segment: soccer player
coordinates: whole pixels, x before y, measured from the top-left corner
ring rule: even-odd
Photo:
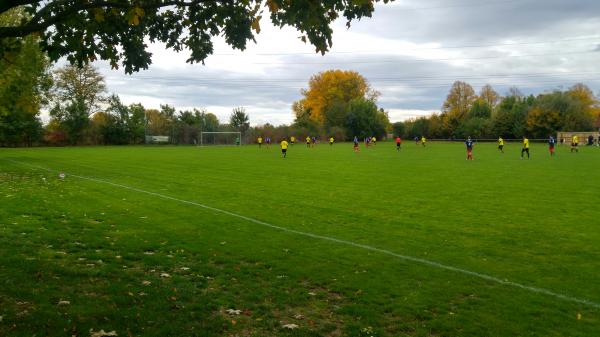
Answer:
[[[504,139],[501,137],[499,137],[498,142],[498,149],[502,152],[500,153],[504,153],[503,149],[504,145]]]
[[[281,147],[281,151],[284,159],[285,158],[286,158],[287,151],[288,147],[288,143],[285,138],[281,141],[280,145]]]
[[[296,140],[294,136],[291,136],[290,139],[290,144],[293,146],[295,144],[295,140]]]
[[[521,159],[525,158],[524,157],[524,153],[527,153],[528,159],[530,159],[529,144],[529,140],[527,137],[523,136],[523,147],[521,153]]]
[[[366,148],[368,148],[370,141],[370,137],[365,137],[364,141],[365,143]]]
[[[419,137],[417,136],[415,136],[414,140],[416,145],[420,144],[419,143]]]
[[[311,141],[311,137],[309,136],[306,137],[306,142],[307,148],[310,148]]]
[[[402,141],[400,136],[396,137],[396,146],[398,152],[400,150]]]
[[[263,139],[260,135],[257,140],[257,142],[259,146],[259,148],[261,148],[263,140]]]
[[[550,155],[553,156],[555,155],[555,144],[556,142],[552,135],[550,135],[548,141]]]
[[[373,145],[376,145],[376,142],[377,140],[375,136],[373,136],[372,138],[371,136],[371,141]]]
[[[577,152],[578,154],[578,136],[576,135],[575,134],[572,138],[571,150],[571,154],[573,152]]]
[[[469,136],[465,143],[467,150],[467,160],[473,160],[472,149],[473,151],[473,142],[470,136]]]
[[[334,142],[334,137],[330,137],[329,140],[330,146],[333,146]]]
[[[354,152],[358,152],[360,151],[359,148],[359,141],[357,136],[355,136],[353,140],[353,146]]]
[[[271,139],[270,137],[266,137],[266,143],[269,148],[270,148],[271,143]]]
[[[426,137],[424,136],[422,136],[421,141],[422,146],[425,147],[426,145]]]

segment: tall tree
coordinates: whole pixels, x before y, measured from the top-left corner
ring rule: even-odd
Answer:
[[[527,129],[528,133],[533,137],[545,138],[549,135],[553,134],[557,131],[559,131],[560,125],[560,113],[555,110],[547,110],[543,109],[539,106],[536,106],[529,111],[527,118]]]
[[[466,119],[471,108],[477,97],[472,86],[465,82],[460,81],[456,81],[452,86],[443,105],[443,112],[445,116],[446,127],[451,133],[462,122]]]
[[[371,16],[374,10],[374,3],[380,0],[358,1],[334,0],[316,2],[312,0],[257,0],[235,1],[175,0],[114,1],[96,0],[7,0],[0,2],[0,14],[18,6],[24,6],[31,17],[15,26],[0,25],[0,41],[12,37],[22,37],[34,34],[40,36],[40,44],[53,61],[65,56],[72,62],[80,65],[96,59],[108,60],[115,68],[121,63],[127,73],[147,68],[151,62],[151,53],[147,51],[147,41],[164,43],[167,47],[177,51],[188,49],[192,52],[187,62],[201,62],[213,52],[213,37],[223,36],[226,43],[237,49],[245,49],[247,41],[255,41],[254,34],[260,32],[260,19],[268,14],[271,21],[277,27],[291,26],[300,31],[302,41],[308,41],[315,46],[317,52],[325,53],[332,45],[332,30],[330,26],[341,14],[345,18],[349,27],[352,20]],[[0,55],[10,51],[15,45],[0,43]]]
[[[469,112],[469,117],[472,118],[490,118],[492,113],[492,107],[493,106],[489,105],[488,101],[482,98],[477,98],[473,103]]]
[[[86,65],[79,67],[68,65],[55,71],[54,75],[53,104],[50,115],[64,125],[70,144],[81,142],[84,129],[88,126],[89,118],[91,114],[98,111],[101,103],[105,99],[103,95],[106,89],[103,76],[91,65]]]
[[[22,44],[21,48],[12,53],[0,58],[0,145],[18,146],[23,145],[30,145],[41,138],[42,125],[39,117],[40,109],[47,104],[46,97],[51,84],[51,77],[49,73],[49,62],[38,46],[38,40],[34,37],[30,37],[12,39]],[[28,16],[23,9],[17,8],[0,15],[0,25],[12,26],[16,25]]]
[[[500,100],[500,95],[495,91],[491,85],[487,84],[482,87],[480,91],[479,98],[486,102],[488,106],[492,109],[494,109]]]
[[[139,144],[144,142],[145,126],[145,109],[142,105],[138,103],[129,105],[128,109],[130,114],[128,124],[129,128],[129,132],[130,142],[134,144]]]
[[[355,136],[362,137],[360,138],[375,136],[380,138],[386,135],[386,119],[388,124],[387,116],[379,116],[385,112],[378,111],[377,107],[372,100],[361,98],[356,98],[350,102],[348,113],[346,117],[345,125],[347,132],[346,136],[351,139]]]
[[[329,70],[310,77],[309,88],[302,91],[303,99],[294,103],[293,108],[297,118],[301,118],[305,115],[312,120],[324,126],[325,122],[334,123],[344,122],[345,118],[344,114],[347,110],[348,104],[355,99],[367,99],[375,101],[378,93],[372,89],[365,78],[355,71]],[[330,124],[327,126],[341,126],[334,124]]]
[[[244,107],[237,107],[233,109],[229,122],[232,127],[237,130],[243,134],[250,128],[249,117],[245,111],[246,111]]]

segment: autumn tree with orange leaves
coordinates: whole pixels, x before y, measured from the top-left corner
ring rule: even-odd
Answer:
[[[365,99],[375,102],[379,93],[372,89],[366,79],[357,72],[353,71],[333,70],[329,70],[315,75],[309,81],[309,88],[302,90],[303,99],[294,103],[293,108],[296,119],[308,119],[321,125],[327,127],[342,126],[348,110],[348,106],[351,101],[355,99]]]

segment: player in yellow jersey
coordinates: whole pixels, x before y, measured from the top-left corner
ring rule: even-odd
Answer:
[[[330,146],[333,146],[334,142],[334,137],[330,137],[329,140]]]
[[[501,137],[499,137],[498,142],[498,149],[502,152],[500,153],[504,153],[503,149],[504,147],[504,139]]]
[[[284,158],[286,158],[287,151],[288,147],[288,143],[284,137],[280,144],[283,157]]]
[[[425,136],[422,136],[421,141],[422,146],[425,147],[426,145],[426,141],[427,141]]]
[[[291,136],[290,139],[290,144],[293,146],[295,144],[295,140],[296,140],[294,136]]]
[[[374,135],[371,139],[371,143],[374,145],[376,145],[376,142],[377,140],[375,136]]]
[[[524,157],[524,153],[527,153],[528,159],[530,159],[529,144],[529,140],[527,137],[523,136],[523,147],[521,153],[521,159],[525,158]]]
[[[577,152],[578,154],[578,144],[579,142],[577,134],[572,137],[571,152]]]
[[[311,145],[311,138],[312,137],[308,136],[306,138],[306,144],[309,149]]]
[[[263,139],[260,135],[257,140],[257,142],[259,146],[259,148],[261,148],[263,140]]]

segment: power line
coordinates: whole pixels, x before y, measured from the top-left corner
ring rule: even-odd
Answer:
[[[594,78],[588,79],[566,80],[548,80],[532,82],[523,82],[497,83],[488,81],[470,82],[469,84],[473,86],[481,86],[488,84],[498,87],[535,87],[543,85],[565,85],[583,82],[589,83],[590,82],[600,82],[600,79]],[[268,83],[260,84],[228,83],[220,83],[216,85],[213,83],[191,83],[194,87],[208,89],[214,88],[223,89],[227,88],[245,90],[243,89],[272,88],[278,89],[297,90],[305,89],[305,86],[293,85],[271,84]],[[393,83],[379,84],[375,86],[375,89],[395,88],[418,89],[426,89],[447,88],[451,87],[453,81],[445,83],[412,84],[400,83]],[[185,85],[188,87],[191,85]]]
[[[326,62],[250,62],[246,64],[269,65],[328,65],[351,64],[370,64],[393,63],[406,63],[417,62],[440,61],[457,61],[480,60],[502,59],[509,58],[532,57],[558,56],[567,55],[580,55],[585,54],[600,53],[599,51],[595,50],[569,52],[555,53],[530,54],[518,55],[490,56],[482,57],[460,58],[443,58],[421,59],[386,60],[370,61],[348,61]]]
[[[364,76],[371,82],[384,82],[391,81],[396,82],[419,81],[446,80],[484,79],[495,78],[511,78],[520,77],[524,78],[547,77],[567,77],[576,76],[578,77],[590,75],[599,75],[600,72],[555,72],[551,73],[531,73],[509,74],[489,74],[473,75],[467,76],[458,74],[454,75],[438,76],[429,76],[375,77]],[[132,76],[131,79],[154,80],[168,80],[192,82],[205,82],[208,84],[226,82],[241,82],[244,84],[263,83],[300,82],[304,83],[308,82],[308,78],[213,78],[197,78],[185,77],[163,76]]]
[[[403,49],[403,51],[430,50],[456,49],[469,48],[501,47],[504,46],[530,45],[553,44],[567,42],[576,42],[590,40],[596,40],[600,39],[600,36],[594,36],[592,37],[586,37],[568,38],[556,40],[543,41],[521,42],[493,43],[495,44],[467,45],[449,46],[427,47],[418,47]],[[216,56],[238,56],[245,55],[268,56],[304,55],[313,55],[321,57],[320,54],[313,52],[283,52],[261,53],[255,53],[241,52],[239,53],[216,53],[211,55]],[[325,54],[385,54],[390,52],[388,51],[368,51],[361,50],[357,51],[330,51]]]

